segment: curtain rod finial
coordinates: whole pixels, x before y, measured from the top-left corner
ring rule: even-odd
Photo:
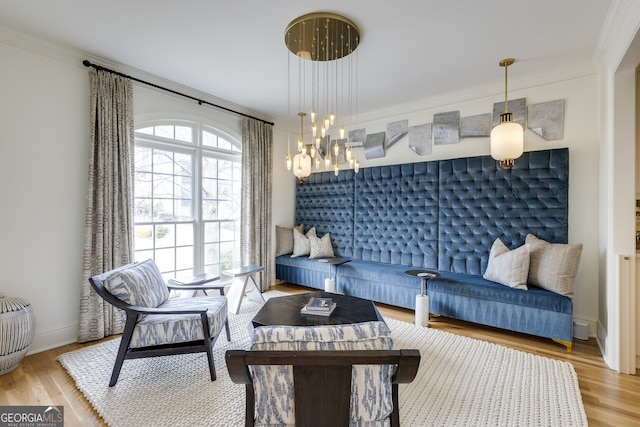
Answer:
[[[89,67],[93,64],[91,64],[90,61],[86,60],[83,60],[83,64],[85,67]]]

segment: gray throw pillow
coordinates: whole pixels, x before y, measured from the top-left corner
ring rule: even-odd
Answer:
[[[291,254],[293,251],[294,246],[293,229],[291,228],[287,228],[276,225],[276,256]],[[303,232],[304,225],[301,224],[293,228],[297,229],[301,232]]]
[[[310,253],[309,258],[331,258],[335,257],[333,248],[331,242],[330,234],[326,233],[321,239],[315,236],[309,236],[310,249]]]
[[[556,293],[570,297],[573,297],[574,285],[583,246],[582,244],[560,244],[550,243],[531,234],[528,234],[525,241],[530,247],[530,265],[528,279],[529,283]]]

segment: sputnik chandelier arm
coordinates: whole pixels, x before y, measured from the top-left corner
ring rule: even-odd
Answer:
[[[317,12],[301,16],[290,22],[285,31],[285,44],[290,52],[298,57],[298,74],[297,78],[300,124],[300,134],[297,153],[314,159],[317,170],[321,163],[320,156],[324,156],[324,165],[327,170],[333,169],[337,176],[339,169],[339,156],[344,144],[345,154],[350,165],[354,167],[352,152],[354,147],[351,146],[344,127],[345,117],[355,116],[352,99],[356,91],[354,87],[354,79],[353,55],[349,59],[348,67],[343,63],[356,49],[360,42],[359,30],[355,23],[347,18],[333,13]],[[303,119],[306,115],[310,117],[312,140],[309,152],[303,138]],[[307,172],[304,166],[296,168],[295,157],[293,161],[294,174],[299,175]],[[292,77],[289,69],[288,78],[289,88],[291,87]],[[307,88],[307,75],[312,77]],[[306,98],[310,99],[310,105],[306,105]],[[289,92],[288,99],[290,104],[291,96]],[[332,148],[329,142],[334,142]],[[351,118],[351,125],[355,124]]]

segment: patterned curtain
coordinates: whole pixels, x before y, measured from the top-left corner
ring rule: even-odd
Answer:
[[[104,302],[92,289],[88,279],[92,276],[131,262],[133,250],[132,219],[132,173],[131,150],[134,139],[133,106],[133,87],[129,79],[91,68],[89,72],[90,82],[90,120],[91,142],[89,164],[87,206],[85,221],[85,237],[80,302],[79,342],[100,339],[106,336],[123,332],[123,316],[110,304]]]
[[[262,290],[266,289],[274,283],[273,256],[271,245],[272,225],[272,126],[254,119],[244,118],[242,129],[242,171],[240,243],[241,247],[241,265],[256,264],[264,267],[259,283]]]

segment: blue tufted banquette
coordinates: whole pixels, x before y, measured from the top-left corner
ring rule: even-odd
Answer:
[[[498,237],[510,248],[522,246],[528,233],[553,243],[568,243],[568,148],[523,153],[511,170],[502,170],[490,156],[475,157],[366,168],[355,174],[350,170],[341,172],[337,177],[331,172],[311,174],[306,183],[296,186],[296,224],[305,223],[305,230],[315,226],[319,237],[330,232],[336,256],[351,259],[336,269],[336,288],[340,292],[414,310],[415,296],[419,291],[419,280],[403,273],[410,268],[425,268],[441,271],[442,277],[428,281],[431,313],[550,338],[570,343],[572,339],[572,299],[529,285],[529,291],[513,289],[482,278],[493,241]],[[305,285],[321,289],[327,276],[327,265],[305,257],[293,258],[285,255],[276,258],[276,277],[283,281]]]

